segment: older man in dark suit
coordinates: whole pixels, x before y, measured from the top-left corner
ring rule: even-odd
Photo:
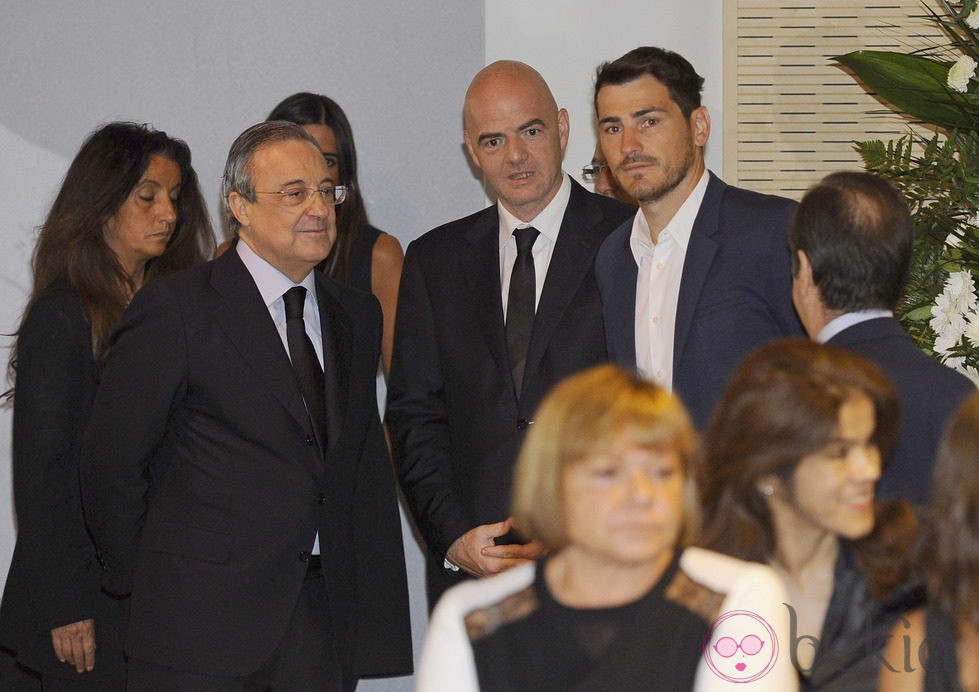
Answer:
[[[635,218],[614,231],[600,249],[595,269],[601,291],[610,358],[621,364],[637,368],[645,376],[680,395],[698,427],[704,428],[733,370],[745,355],[769,339],[803,334],[790,300],[791,277],[785,235],[794,202],[729,186],[705,169],[704,149],[710,134],[711,120],[700,96],[703,80],[682,56],[659,48],[642,47],[599,67],[594,95],[601,145],[609,166],[622,188],[641,204]]]
[[[906,333],[893,312],[903,295],[911,263],[914,229],[907,203],[896,189],[878,176],[863,172],[839,172],[826,177],[807,192],[793,218],[788,236],[794,262],[793,299],[810,338],[854,351],[877,364],[894,385],[901,403],[902,419],[896,443],[885,463],[877,489],[878,497],[904,499],[920,505],[929,502],[931,472],[939,440],[947,422],[964,398],[976,390],[969,379],[924,354]]]
[[[407,250],[400,292],[387,414],[405,494],[429,550],[429,601],[431,606],[446,587],[467,575],[486,576],[538,555],[537,545],[522,545],[512,534],[508,515],[511,475],[521,441],[544,394],[561,378],[607,358],[593,263],[598,247],[609,231],[631,214],[631,207],[586,191],[561,170],[568,133],[568,114],[558,107],[542,76],[525,64],[503,60],[485,68],[472,80],[464,104],[464,139],[471,158],[499,199],[497,205],[435,229],[413,242]]]
[[[232,146],[225,172],[224,194],[238,245],[213,262],[146,287],[134,299],[112,344],[83,449],[83,489],[87,514],[104,569],[103,586],[114,594],[133,594],[128,643],[131,688],[139,690],[352,689],[359,675],[409,673],[411,662],[403,552],[392,476],[376,409],[374,375],[379,355],[381,324],[377,300],[312,271],[328,253],[335,237],[334,205],[343,199],[343,189],[334,187],[316,144],[301,128],[285,123],[263,123],[246,130]]]

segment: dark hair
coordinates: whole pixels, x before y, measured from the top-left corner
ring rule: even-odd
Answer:
[[[899,403],[891,384],[874,364],[862,357],[838,348],[802,339],[787,339],[770,342],[749,355],[737,368],[704,435],[701,456],[700,479],[705,512],[705,546],[748,561],[765,562],[772,558],[776,545],[775,527],[767,502],[757,487],[761,478],[772,474],[788,479],[804,457],[824,448],[839,422],[839,409],[855,392],[867,396],[874,405],[876,423],[872,439],[884,456],[892,445],[899,422]],[[872,564],[871,584],[893,581],[894,561],[876,577],[879,561]],[[868,554],[876,555],[872,537],[856,542],[859,553],[862,543]],[[910,548],[904,561],[910,566]]]
[[[40,229],[32,260],[32,289],[20,325],[39,296],[60,276],[64,274],[78,295],[92,331],[92,353],[97,362],[103,358],[110,336],[119,322],[135,286],[104,239],[105,225],[119,210],[146,171],[153,156],[161,156],[174,161],[181,170],[181,188],[176,206],[177,222],[164,254],[146,262],[143,282],[202,262],[213,253],[214,236],[196,174],[192,167],[190,150],[186,144],[144,124],[112,122],[91,133],[73,159],[46,219]],[[16,367],[16,344],[7,367],[12,381]]]
[[[238,234],[240,223],[230,209],[229,198],[230,193],[235,192],[250,202],[254,202],[256,198],[252,176],[252,163],[256,152],[264,146],[283,141],[298,140],[317,146],[316,140],[307,132],[295,124],[287,121],[264,121],[248,128],[235,139],[230,148],[222,178],[222,201],[228,227],[234,235]]]
[[[339,176],[338,183],[348,187],[346,199],[337,209],[337,233],[336,240],[322,267],[327,273],[341,281],[346,281],[353,244],[361,229],[369,223],[357,176],[357,160],[353,134],[350,124],[342,108],[333,100],[323,95],[303,92],[291,95],[278,104],[268,116],[267,120],[283,120],[302,125],[325,125],[333,131],[337,145]]]
[[[924,568],[926,573],[929,599],[954,620],[979,627],[979,523],[979,393],[973,393],[960,407],[950,421],[941,440],[935,462],[930,509],[932,513],[925,532],[924,549]]]
[[[701,106],[701,96],[704,80],[687,60],[677,53],[656,47],[637,47],[616,60],[602,63],[596,71],[596,80],[594,93],[596,106],[598,93],[605,85],[621,85],[647,75],[653,77],[667,87],[672,99],[679,107],[685,118],[689,118],[692,112]]]
[[[914,228],[906,200],[891,184],[878,176],[867,172],[838,172],[828,176],[807,191],[796,210],[789,226],[788,240],[792,256],[793,275],[798,272],[797,250],[804,251],[812,268],[814,282],[827,309],[838,313],[875,308],[894,310],[901,299],[909,273],[914,235]]]

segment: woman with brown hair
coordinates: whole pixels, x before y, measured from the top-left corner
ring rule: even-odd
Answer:
[[[102,593],[95,549],[84,525],[78,483],[78,446],[88,418],[100,370],[112,334],[132,296],[147,281],[203,261],[213,249],[213,235],[187,144],[143,125],[111,122],[91,134],[74,158],[39,234],[33,258],[33,284],[8,367],[14,384],[13,449],[14,496],[18,526],[17,541],[0,608],[0,644],[15,652],[19,663],[40,673],[44,689],[125,689],[126,670],[122,647],[127,603]]]
[[[433,613],[416,681],[421,692],[448,690],[685,690],[742,689],[735,685],[751,681],[753,690],[794,690],[795,678],[786,656],[777,656],[778,641],[786,637],[782,587],[772,570],[687,545],[696,537],[700,514],[690,462],[697,440],[684,407],[666,391],[612,364],[580,372],[557,385],[538,410],[517,463],[513,497],[513,523],[524,536],[540,542],[550,553],[536,564],[530,562],[488,579],[460,584],[446,593]]]
[[[787,588],[791,635],[786,651],[799,672],[801,689],[875,690],[877,657],[887,632],[901,614],[920,602],[922,590],[909,582],[915,515],[904,505],[877,506],[873,497],[883,455],[891,445],[898,422],[898,402],[891,386],[875,366],[858,356],[833,347],[804,340],[786,340],[769,343],[750,355],[736,370],[703,437],[702,485],[706,516],[704,546],[742,559],[768,563],[780,573]]]
[[[894,626],[881,660],[879,689],[883,692],[937,692],[979,689],[979,393],[973,393],[960,407],[948,424],[938,450],[932,482],[931,516],[924,532],[922,563],[926,578],[929,606],[914,611]]]

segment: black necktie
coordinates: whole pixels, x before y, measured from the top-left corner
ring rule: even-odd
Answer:
[[[306,333],[303,312],[306,290],[303,286],[297,286],[288,290],[283,296],[285,306],[287,339],[290,356],[314,431],[319,439],[321,450],[326,447],[325,377],[312,343]]]
[[[506,334],[509,359],[514,386],[518,397],[520,396],[527,355],[535,313],[536,281],[532,249],[539,232],[532,227],[513,230],[517,246],[517,256],[511,273],[508,291]]]

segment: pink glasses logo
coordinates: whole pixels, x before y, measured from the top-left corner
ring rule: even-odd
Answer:
[[[749,683],[760,679],[771,671],[777,660],[779,647],[775,631],[763,618],[752,612],[740,610],[723,613],[712,624],[705,638],[703,654],[708,667],[718,676],[727,681],[737,683]]]

